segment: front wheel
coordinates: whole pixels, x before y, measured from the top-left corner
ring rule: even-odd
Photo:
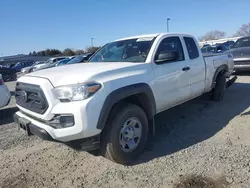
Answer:
[[[101,154],[105,157],[115,162],[122,164],[129,164],[141,154],[145,147],[147,141],[148,135],[148,120],[146,115],[144,111],[137,105],[124,103],[125,104],[117,108],[113,109],[111,113],[111,117],[108,118],[107,124],[101,138]]]

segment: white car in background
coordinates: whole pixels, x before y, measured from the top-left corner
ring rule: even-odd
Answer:
[[[3,78],[2,80],[2,76],[0,73],[0,108],[1,108],[8,105],[8,104],[10,100],[11,95],[7,87],[4,83]]]
[[[31,66],[27,67],[26,67],[22,69],[21,68],[21,73],[25,74],[29,73],[32,69],[34,67],[37,65],[42,64],[45,62],[43,61],[38,61],[36,62]]]
[[[37,71],[40,70],[47,68],[52,67],[58,63],[58,61],[62,60],[68,57],[53,57],[55,58],[51,58],[44,62],[44,63],[36,65],[32,68],[31,72]]]

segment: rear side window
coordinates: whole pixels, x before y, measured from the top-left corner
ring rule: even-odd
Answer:
[[[184,37],[184,39],[187,49],[189,56],[190,59],[194,59],[199,57],[199,52],[196,44],[193,38],[188,37]]]

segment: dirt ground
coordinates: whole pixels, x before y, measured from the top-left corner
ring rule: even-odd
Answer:
[[[228,89],[222,102],[212,102],[208,100],[206,95],[194,100],[157,115],[156,119],[157,131],[152,148],[146,150],[133,166],[124,166],[116,164],[100,156],[94,156],[86,152],[77,152],[61,144],[44,141],[36,137],[27,137],[18,131],[12,119],[12,115],[16,111],[15,102],[13,96],[9,106],[0,110],[0,187],[4,188],[17,187],[15,188],[34,187],[58,187],[62,188],[77,187],[128,187],[135,188],[139,187],[143,188],[147,187],[200,188],[212,188],[234,187],[232,188],[250,187],[250,84],[250,76],[244,75],[238,77],[237,83]],[[11,82],[7,84],[13,95],[15,83]]]

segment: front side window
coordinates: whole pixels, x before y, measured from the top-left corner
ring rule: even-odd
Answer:
[[[194,59],[199,57],[199,52],[196,44],[193,38],[189,37],[184,37],[184,39],[187,49],[189,56],[190,59]]]
[[[168,37],[164,39],[163,39],[160,44],[157,50],[155,57],[155,59],[158,59],[159,55],[163,53],[174,52],[175,52],[179,55],[177,55],[177,59],[171,60],[171,62],[176,61],[181,61],[185,59],[184,56],[182,45],[180,40],[179,37]],[[169,60],[168,62],[170,62]]]
[[[145,62],[148,54],[155,38],[156,37],[145,37],[141,38],[138,38],[125,40],[117,41],[110,43],[107,44],[91,57],[88,62]]]

